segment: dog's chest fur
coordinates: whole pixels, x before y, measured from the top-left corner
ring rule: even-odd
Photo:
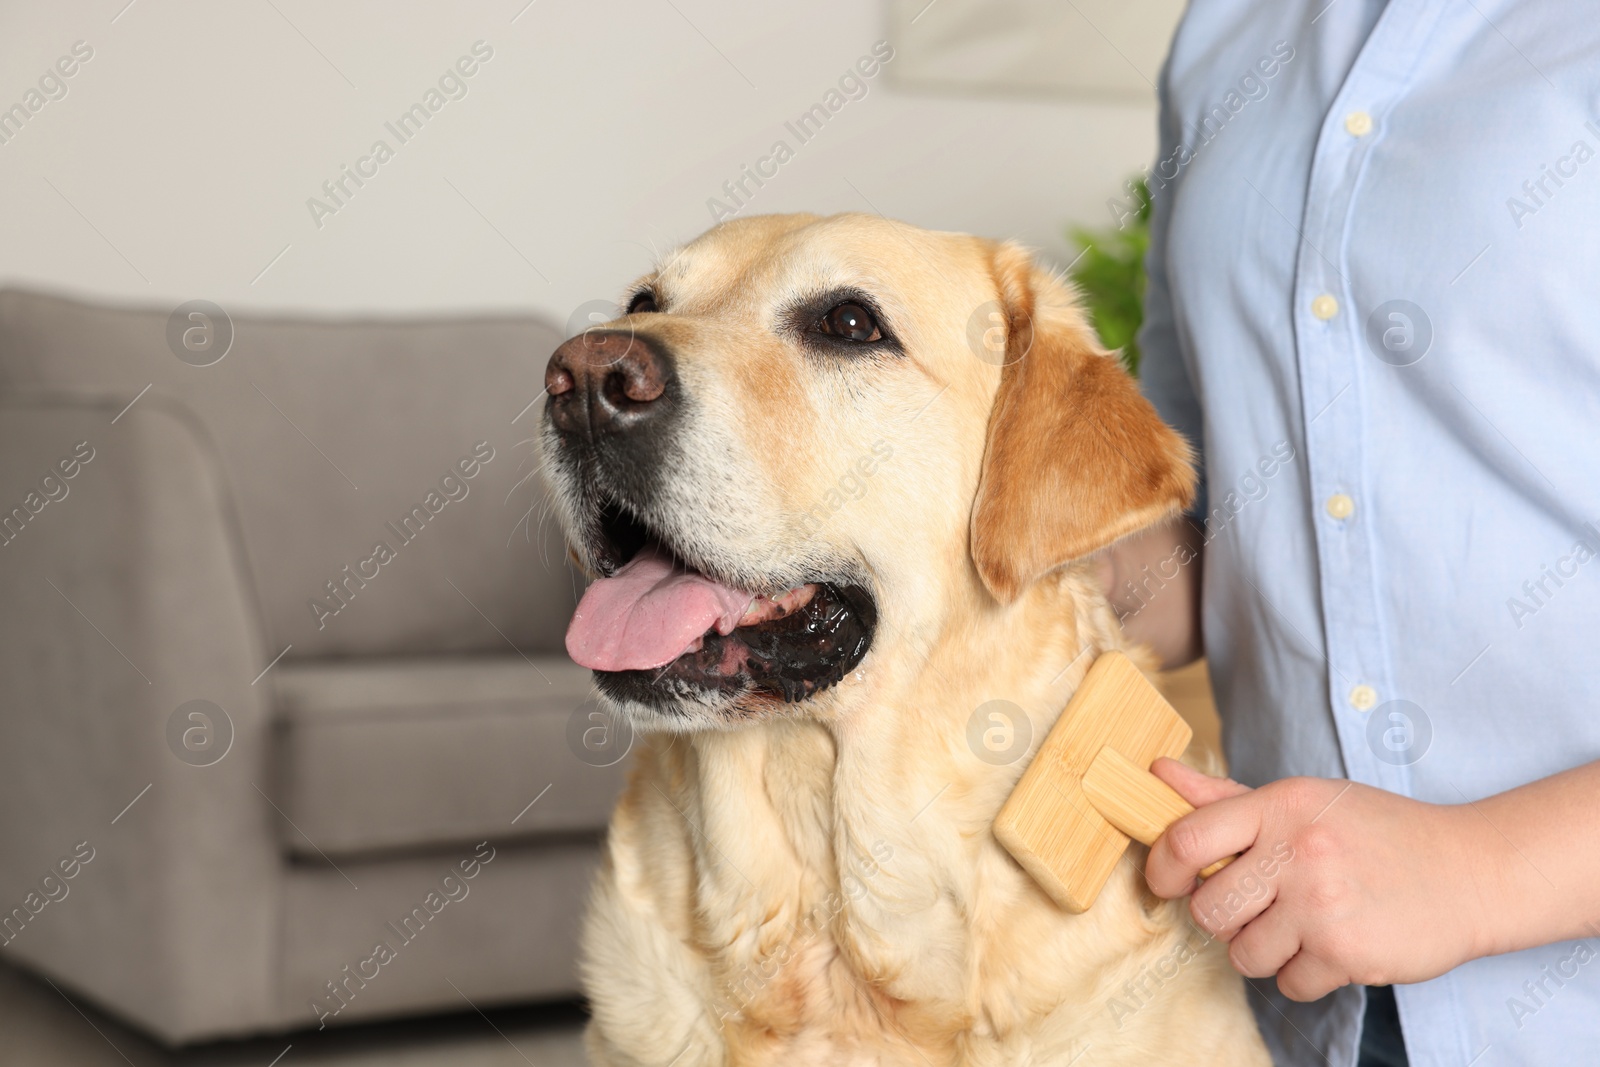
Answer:
[[[966,721],[977,705],[1000,696],[1039,714],[1032,727],[1040,738],[1093,657],[1062,670],[1085,640],[1096,649],[1114,644],[1108,617],[1068,611],[1044,641],[1036,624],[1025,643],[1034,662],[1013,662],[1004,640],[979,648],[971,634],[953,634],[904,665],[904,676],[861,681],[863,705],[832,723],[785,719],[735,731],[647,737],[613,825],[585,936],[585,974],[596,1016],[590,1033],[591,1055],[598,1063],[717,1064],[935,1064],[1068,1063],[1092,1047],[1095,1062],[1204,1062],[1210,1044],[1219,1063],[1249,1063],[1258,1044],[1227,960],[1189,927],[1182,903],[1157,902],[1143,894],[1136,846],[1088,914],[1069,916],[1049,901],[994,840],[988,827],[1023,766],[986,764],[968,748]]]

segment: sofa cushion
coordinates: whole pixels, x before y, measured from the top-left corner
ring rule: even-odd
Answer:
[[[204,427],[227,474],[270,644],[266,659],[293,645],[285,660],[327,656],[509,652],[508,642],[525,651],[558,654],[576,590],[554,523],[538,522],[547,509],[531,450],[545,363],[561,335],[542,321],[523,317],[345,321],[234,315],[231,348],[211,366],[195,366],[177,356],[168,331],[173,308],[121,309],[19,291],[0,292],[0,392],[89,392],[131,402],[146,386],[188,408]]]
[[[620,754],[580,758],[568,736],[581,736],[595,713],[589,672],[562,658],[505,656],[291,664],[274,673],[281,715],[273,801],[287,818],[274,818],[287,851],[310,858],[420,846],[470,844],[488,838],[498,842],[561,833],[595,834],[606,826],[627,762]]]
[[[320,861],[290,864],[283,893],[278,1010],[283,1028],[314,1029],[422,1012],[452,1011],[574,996],[579,990],[577,969],[579,917],[602,852],[593,839],[511,843],[491,836],[483,849],[477,843],[426,852],[338,861],[343,873]],[[461,1062],[421,1043],[403,1055],[377,1053],[359,1062],[405,1067]],[[529,1059],[502,1045],[503,1057],[484,1060],[509,1067],[552,1063],[548,1058]],[[331,1052],[303,1061],[328,1063],[345,1059]],[[296,1050],[281,1066],[292,1067],[303,1043],[295,1037]],[[317,1035],[318,1047],[328,1048],[327,1035]],[[276,1049],[258,1059],[263,1067]],[[462,877],[462,862],[474,877]]]

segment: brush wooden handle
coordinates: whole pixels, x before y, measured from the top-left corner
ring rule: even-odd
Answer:
[[[1108,745],[1102,748],[1084,773],[1082,784],[1084,793],[1096,809],[1110,824],[1129,837],[1149,846],[1174,822],[1195,809],[1176,792],[1149,771],[1140,767],[1116,749]],[[1211,877],[1237,857],[1230,856],[1217,861],[1200,872],[1201,877]]]

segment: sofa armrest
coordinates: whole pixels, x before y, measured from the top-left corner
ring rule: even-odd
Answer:
[[[269,772],[270,678],[255,681],[276,651],[267,649],[227,483],[202,426],[183,406],[152,391],[123,411],[130,398],[59,394],[0,397],[0,736],[0,920],[0,954],[23,960],[173,1042],[240,1032],[271,1022],[283,867],[273,831]],[[180,704],[208,700],[224,708],[234,735],[226,756],[208,767],[183,761],[168,743],[169,720]],[[77,849],[94,853],[67,881],[56,866]]]

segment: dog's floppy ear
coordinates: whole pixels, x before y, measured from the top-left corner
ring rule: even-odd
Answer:
[[[1090,554],[1191,504],[1196,479],[1187,443],[1161,420],[1114,355],[1103,349],[1065,284],[1035,265],[1028,251],[1007,243],[998,247],[992,262],[1006,328],[1005,364],[990,416],[981,477],[971,521],[971,553],[981,579],[998,601],[1009,602],[1055,567]]]

